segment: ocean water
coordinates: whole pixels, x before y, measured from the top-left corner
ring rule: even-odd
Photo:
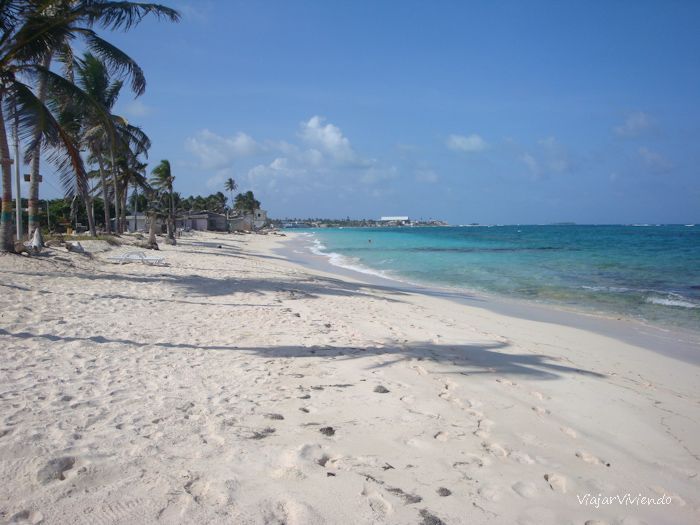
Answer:
[[[543,226],[437,227],[391,228],[348,228],[304,230],[314,241],[314,251],[328,256],[333,264],[408,282],[475,291],[560,305],[596,313],[629,317],[666,326],[679,326],[700,332],[700,226],[669,225],[607,226],[552,225]]]

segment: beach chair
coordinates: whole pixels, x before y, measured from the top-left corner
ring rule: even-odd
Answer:
[[[107,259],[121,264],[133,262],[141,262],[142,264],[157,265],[163,265],[165,260],[163,256],[147,256],[145,252],[139,251],[131,251],[115,256],[107,257]]]

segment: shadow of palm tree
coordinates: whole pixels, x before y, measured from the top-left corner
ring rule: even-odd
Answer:
[[[132,347],[203,350],[210,351],[233,351],[252,354],[267,358],[324,358],[345,360],[358,359],[369,357],[384,357],[388,359],[379,364],[372,365],[368,368],[387,367],[410,361],[427,361],[452,365],[456,370],[448,373],[457,373],[465,375],[491,374],[517,376],[533,379],[546,380],[560,379],[565,375],[583,375],[591,377],[601,378],[605,376],[596,372],[563,364],[555,358],[546,355],[500,351],[510,346],[506,342],[448,345],[441,345],[425,342],[419,342],[408,344],[392,344],[363,347],[317,346],[308,347],[304,346],[244,347],[230,345],[197,345],[181,342],[153,342],[98,336],[83,337],[58,335],[45,333],[13,332],[0,328],[0,335],[20,339],[43,339],[54,342],[68,342],[83,341],[98,344],[123,345]]]

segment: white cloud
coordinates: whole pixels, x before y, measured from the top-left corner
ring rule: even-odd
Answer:
[[[525,153],[520,156],[519,160],[520,160],[528,167],[532,174],[536,176],[540,176],[541,170],[539,163],[530,153]]]
[[[477,134],[473,134],[466,136],[452,134],[448,138],[446,142],[447,147],[455,151],[474,152],[478,152],[483,150],[487,147],[487,143]]]
[[[136,99],[129,102],[125,105],[123,110],[126,115],[132,117],[143,117],[148,115],[152,113],[153,109],[145,104],[139,99]]]
[[[371,167],[364,171],[360,179],[363,184],[373,185],[383,181],[395,179],[398,177],[398,171],[395,165],[387,168],[377,167]]]
[[[417,170],[415,174],[415,179],[417,182],[430,183],[434,183],[438,182],[439,178],[436,172],[430,169],[426,169],[424,170]]]
[[[230,165],[234,159],[249,156],[255,153],[260,147],[253,138],[246,134],[241,132],[229,137],[221,136],[206,129],[197,132],[196,136],[187,138],[185,144],[186,149],[195,155],[199,160],[201,168],[206,169],[221,169]]]
[[[205,129],[186,139],[185,148],[196,157],[197,162],[191,167],[201,172],[208,188],[219,189],[233,170],[232,164],[236,160],[237,174],[241,177],[240,186],[288,195],[303,191],[336,189],[339,193],[352,193],[362,191],[368,194],[375,188],[383,188],[399,176],[398,168],[358,154],[339,127],[318,116],[313,116],[300,124],[296,143],[283,140],[256,140],[242,132],[229,136],[222,136]],[[248,156],[248,165],[243,171],[240,160]],[[427,181],[432,181],[434,176],[425,175]]]
[[[355,159],[355,154],[348,139],[342,133],[338,127],[330,123],[324,124],[326,118],[318,116],[313,116],[308,121],[300,123],[300,130],[299,134],[304,142],[338,160],[345,161],[351,161]]]
[[[623,137],[632,137],[640,135],[651,127],[652,123],[651,119],[648,114],[639,111],[628,114],[623,124],[615,127],[614,130],[617,135]]]
[[[571,171],[571,162],[568,150],[553,137],[547,137],[538,141],[539,150],[533,153],[529,152],[525,152],[519,156],[519,160],[525,164],[533,176],[538,179],[545,178],[550,175],[566,174]]]
[[[206,187],[211,190],[219,191],[223,191],[224,185],[225,176],[220,173],[208,178],[205,183]]]
[[[644,147],[640,147],[638,152],[644,164],[653,171],[661,173],[662,172],[667,172],[673,168],[673,163],[669,160],[659,153]]]

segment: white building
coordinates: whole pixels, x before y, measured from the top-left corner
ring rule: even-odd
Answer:
[[[383,216],[380,218],[380,222],[384,222],[392,224],[407,224],[411,222],[408,216]]]
[[[248,212],[228,219],[230,231],[252,231],[261,229],[267,222],[267,212],[263,210],[257,209],[253,212]]]

